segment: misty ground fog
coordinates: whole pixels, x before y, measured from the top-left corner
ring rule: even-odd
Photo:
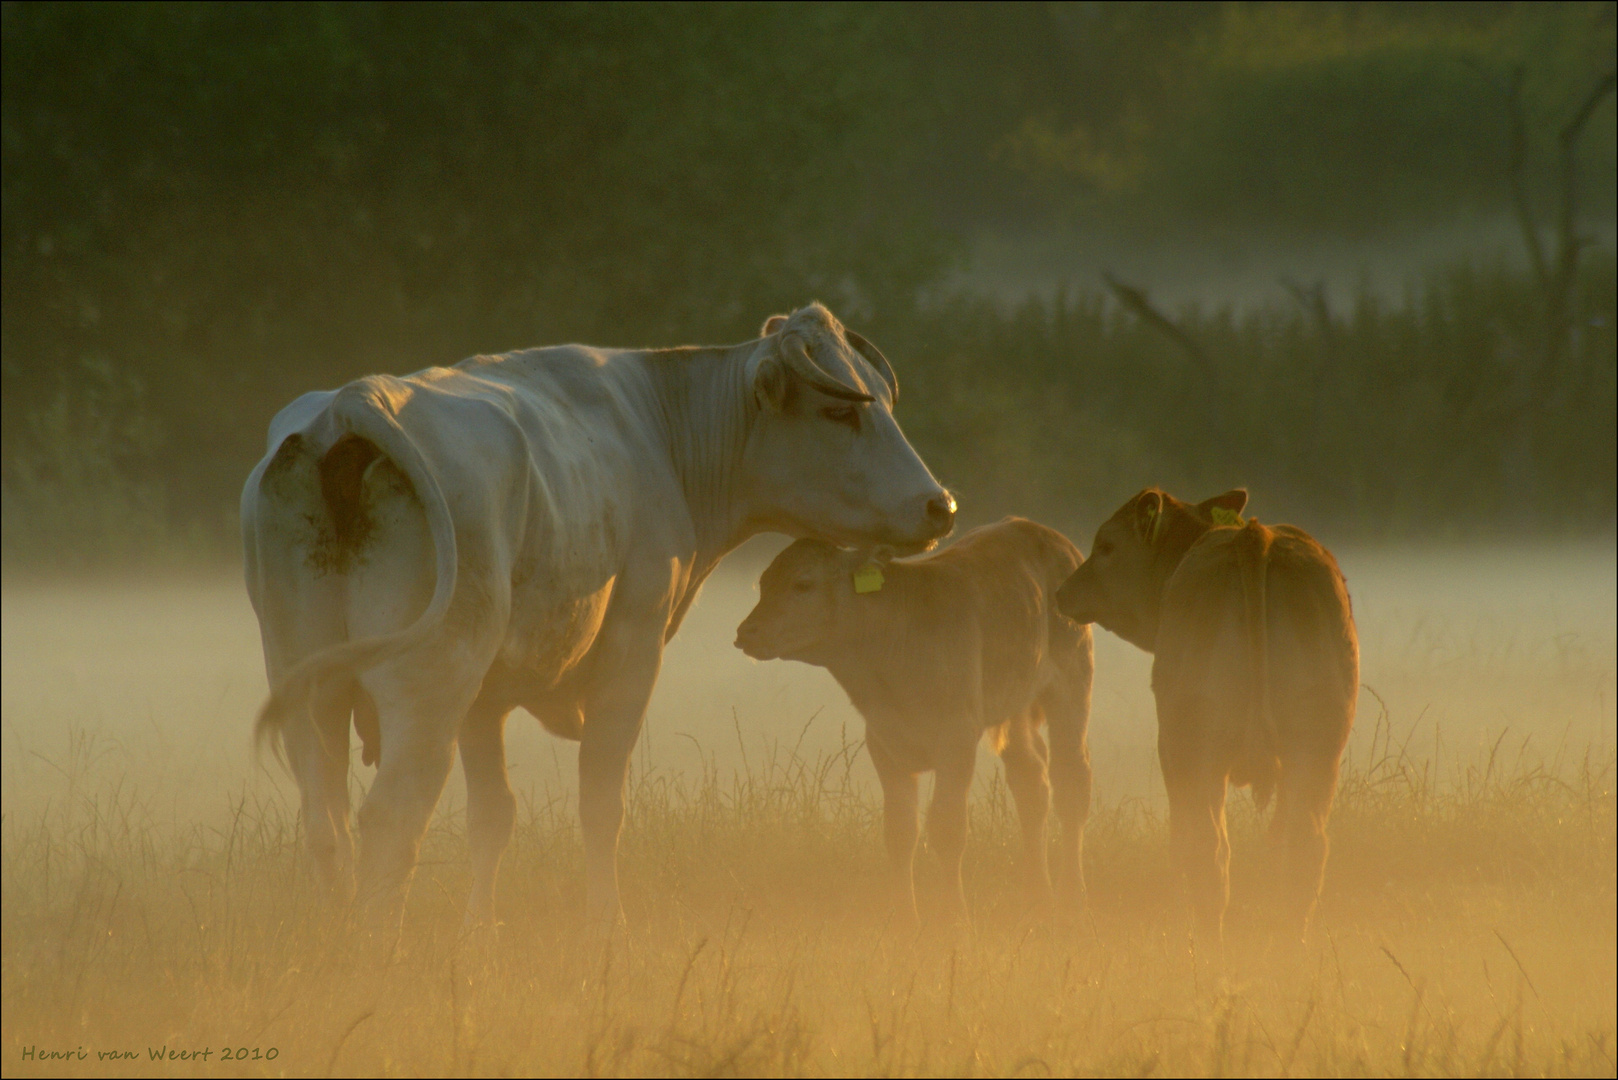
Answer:
[[[463,795],[457,775],[423,847],[398,956],[386,962],[314,892],[300,864],[295,790],[273,767],[253,764],[249,731],[264,690],[255,623],[236,575],[66,583],[11,579],[3,592],[3,646],[6,1062],[18,1075],[263,1075],[263,1059],[178,1070],[151,1049],[245,1046],[292,1074],[1021,1075],[1036,1057],[1057,1075],[1610,1074],[1613,968],[1611,793],[1616,669],[1613,542],[1340,550],[1362,636],[1364,692],[1331,826],[1332,853],[1316,929],[1302,948],[1275,941],[1266,890],[1274,858],[1244,795],[1232,800],[1232,905],[1223,960],[1191,945],[1170,871],[1146,656],[1101,633],[1092,732],[1097,792],[1085,849],[1090,898],[1084,912],[1029,918],[1012,859],[1017,833],[993,759],[983,761],[966,852],[972,931],[896,929],[884,912],[875,778],[863,753],[836,758],[826,773],[792,767],[839,750],[860,726],[830,677],[799,664],[749,662],[729,642],[754,597],[753,578],[781,541],[755,540],[717,571],[670,650],[633,769],[623,851],[627,926],[604,952],[583,932],[573,750],[519,712],[510,721],[512,778],[522,803],[500,890],[498,929],[470,937],[460,928],[469,876]],[[134,1055],[119,1061],[40,1061],[38,1051],[79,1046]],[[933,881],[925,858],[917,879],[925,919]]]
[[[222,567],[206,576],[66,583],[10,581],[3,598],[4,811],[9,819],[86,788],[114,782],[175,821],[214,821],[242,791],[296,803],[295,790],[271,758],[255,764],[251,722],[266,693],[256,622],[240,581]],[[1384,701],[1396,748],[1408,738],[1411,755],[1434,762],[1442,781],[1450,770],[1479,764],[1500,737],[1501,765],[1608,751],[1614,740],[1618,574],[1611,542],[1351,549],[1340,553],[1361,635],[1363,683]],[[773,752],[815,759],[862,737],[862,722],[829,674],[799,663],[751,661],[731,646],[735,628],[756,600],[755,577],[784,540],[761,536],[728,559],[712,577],[669,650],[635,758],[637,771],[694,778],[710,763],[726,774]],[[1098,804],[1136,798],[1160,809],[1164,801],[1155,759],[1155,720],[1148,655],[1099,629],[1091,740]],[[538,805],[576,797],[576,744],[553,738],[520,709],[507,724],[512,781],[520,797]],[[1363,689],[1350,754],[1366,755],[1382,705]],[[458,770],[439,813],[459,815],[464,805]],[[979,784],[992,784],[998,764],[984,751]],[[374,770],[359,765],[357,737],[353,750],[355,782],[367,785]],[[874,772],[861,754],[855,773],[874,788]]]

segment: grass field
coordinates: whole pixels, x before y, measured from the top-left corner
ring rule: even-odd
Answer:
[[[260,690],[245,673],[221,690],[206,673],[251,670],[251,619],[243,633],[232,592],[151,586],[148,622],[131,622],[129,594],[7,589],[0,1065],[10,1075],[826,1074],[1613,1075],[1615,1036],[1615,836],[1610,553],[1602,579],[1538,607],[1510,561],[1472,565],[1449,607],[1433,599],[1431,576],[1407,559],[1383,568],[1345,558],[1366,645],[1366,693],[1332,825],[1334,847],[1315,933],[1301,946],[1266,934],[1266,842],[1247,796],[1233,799],[1234,895],[1225,955],[1195,954],[1166,865],[1166,823],[1144,761],[1140,661],[1103,647],[1094,726],[1100,794],[1087,843],[1090,909],[1056,921],[1026,917],[1010,869],[1016,833],[1003,783],[986,768],[975,802],[965,870],[973,930],[895,931],[879,903],[882,864],[869,765],[834,712],[813,722],[817,682],[722,690],[670,679],[685,707],[715,714],[686,741],[672,700],[654,706],[652,750],[638,756],[622,856],[628,928],[607,944],[584,933],[581,854],[571,791],[548,781],[533,747],[515,756],[524,805],[502,882],[500,931],[463,939],[459,914],[469,883],[458,793],[452,790],[428,837],[399,953],[390,959],[320,906],[301,872],[286,784],[247,767],[245,709]],[[685,632],[710,642],[747,594],[719,583]],[[1502,625],[1482,598],[1492,587],[1516,618]],[[206,1058],[152,1058],[158,1052],[212,1051]],[[87,650],[74,668],[58,639]]]

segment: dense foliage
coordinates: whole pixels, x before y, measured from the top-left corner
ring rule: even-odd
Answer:
[[[1509,209],[1512,100],[1523,122],[1525,192],[1548,226],[1559,128],[1613,60],[1612,4],[1044,5],[6,5],[3,9],[3,448],[6,555],[145,549],[187,534],[225,545],[231,504],[272,412],[300,391],[375,370],[405,371],[477,352],[572,339],[619,345],[738,340],[768,314],[817,297],[882,339],[916,393],[905,417],[925,454],[966,483],[1091,512],[1146,479],[1238,477],[1357,530],[1417,529],[1498,516],[1551,525],[1604,525],[1614,509],[1611,251],[1587,255],[1571,350],[1549,372],[1515,360],[1543,353],[1535,282],[1480,271],[1333,319],[1305,309],[1192,317],[1221,373],[1203,386],[1173,368],[1176,346],[1091,298],[1033,301],[1018,314],[938,290],[980,234],[1070,229],[1127,237],[1362,236]],[[1615,170],[1610,94],[1579,141],[1577,195],[1610,231]],[[1463,486],[1441,514],[1386,515],[1436,482]],[[985,459],[1027,476],[1025,484],[980,479]],[[1004,446],[1001,457],[965,453],[960,443]]]
[[[978,519],[1011,512],[1042,514],[1086,544],[1097,523],[1140,488],[1154,482],[1199,499],[1239,484],[1251,488],[1253,514],[1343,539],[1505,537],[1540,531],[1610,530],[1618,479],[1613,263],[1588,268],[1575,295],[1576,325],[1566,331],[1567,352],[1551,363],[1542,355],[1536,293],[1519,274],[1462,266],[1434,272],[1393,305],[1369,292],[1338,311],[1318,288],[1300,289],[1296,303],[1241,312],[1191,308],[1174,320],[1192,349],[1093,292],[1032,299],[1008,314],[985,302],[963,302],[918,318],[907,356],[925,360],[907,384],[905,424],[913,439]]]

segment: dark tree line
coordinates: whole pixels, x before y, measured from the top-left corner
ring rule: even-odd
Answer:
[[[1565,188],[1610,232],[1615,170],[1611,95],[1595,101],[1571,150],[1558,135],[1612,64],[1612,4],[391,5],[67,5],[3,4],[0,418],[7,556],[173,542],[229,545],[229,509],[273,411],[299,392],[374,370],[405,371],[472,353],[570,339],[629,345],[739,339],[765,315],[817,297],[882,339],[919,391],[906,418],[929,456],[987,494],[1015,491],[1081,515],[1165,469],[1199,483],[1198,424],[1223,441],[1205,474],[1274,483],[1297,507],[1375,532],[1377,486],[1434,474],[1420,439],[1481,439],[1451,470],[1469,493],[1444,518],[1497,517],[1500,502],[1532,495],[1538,524],[1603,524],[1612,514],[1611,252],[1579,243],[1566,273],[1551,229],[1540,282],[1481,271],[1417,289],[1406,308],[1323,313],[1306,305],[1248,317],[1206,312],[1173,322],[1208,352],[1220,389],[1196,383],[1183,348],[1100,295],[1048,297],[1011,312],[943,287],[980,235],[1069,230],[1134,239],[1364,235],[1530,203],[1548,227]],[[1567,301],[1549,340],[1514,314],[1557,274]],[[1520,386],[1513,350],[1551,348],[1555,378]],[[1388,414],[1419,398],[1429,419],[1390,425]],[[1602,445],[1579,470],[1556,444]]]

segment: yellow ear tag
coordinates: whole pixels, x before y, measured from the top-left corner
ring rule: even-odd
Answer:
[[[853,583],[856,594],[862,594],[873,593],[881,590],[885,580],[881,569],[876,563],[872,562],[859,567],[853,574]]]
[[[1216,506],[1209,509],[1215,524],[1221,526],[1235,526],[1240,527],[1246,523],[1238,512]]]

